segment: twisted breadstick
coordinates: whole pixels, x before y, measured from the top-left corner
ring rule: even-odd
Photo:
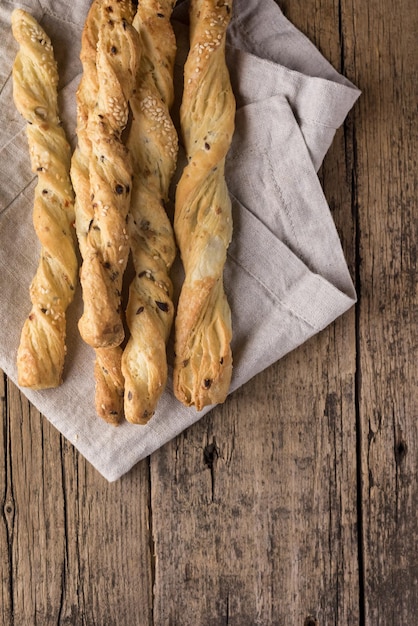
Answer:
[[[75,203],[76,229],[82,258],[88,260],[94,252],[95,241],[91,235],[99,232],[97,222],[106,220],[110,207],[92,201],[89,169],[94,159],[91,132],[93,115],[101,122],[100,111],[95,111],[99,98],[99,79],[97,65],[97,53],[99,42],[99,33],[101,29],[101,54],[109,53],[119,70],[115,57],[122,51],[114,42],[119,39],[120,22],[132,37],[132,33],[127,21],[132,19],[131,7],[118,3],[118,10],[114,11],[114,5],[97,0],[91,6],[83,29],[80,59],[83,67],[83,75],[77,93],[77,131],[78,143],[72,159],[71,175],[76,195]],[[97,414],[110,423],[119,424],[123,417],[123,400],[124,384],[121,369],[122,349],[118,346],[105,348],[96,348],[94,372],[96,385],[95,402]],[[109,39],[106,47],[106,38],[102,24],[107,23],[108,30],[112,31],[115,19],[120,21],[115,40]],[[112,220],[103,230],[112,230]],[[134,64],[138,51],[135,42],[135,53]],[[128,64],[124,55],[123,64]],[[123,241],[127,239],[126,230]],[[138,36],[133,32],[134,40]],[[108,261],[104,261],[106,270]]]
[[[97,99],[93,109],[90,99],[88,105],[86,133],[91,144],[88,165],[89,169],[90,197],[93,213],[86,232],[79,236],[86,238],[83,246],[84,254],[80,277],[83,293],[84,311],[79,323],[80,332],[84,340],[94,347],[118,346],[125,336],[120,313],[120,305],[123,274],[126,266],[129,250],[126,222],[129,207],[132,172],[128,152],[120,137],[128,119],[128,109],[127,102],[132,93],[139,55],[138,34],[129,23],[132,19],[132,8],[130,2],[114,0],[110,2],[95,0],[98,4],[97,16],[98,20],[97,31],[96,74],[91,64],[85,67],[84,94],[91,77],[93,88],[97,87]],[[87,70],[92,70],[94,75],[86,74]]]
[[[235,103],[225,62],[225,35],[231,12],[231,1],[219,2],[215,0],[191,0],[190,19],[191,46],[184,70],[184,91],[180,114],[182,130],[188,161],[177,188],[174,226],[185,270],[185,279],[180,296],[176,321],[174,391],[179,400],[200,410],[206,405],[223,402],[229,389],[232,370],[232,358],[230,344],[232,333],[230,311],[223,288],[223,271],[232,231],[231,206],[224,175],[225,158],[231,142],[234,126]]]
[[[94,2],[91,6],[83,28],[80,57],[84,71],[77,92],[77,134],[78,142],[71,161],[71,177],[75,193],[75,218],[76,230],[81,254],[84,259],[87,253],[87,235],[94,216],[94,212],[90,196],[89,163],[91,152],[91,142],[87,133],[87,128],[89,111],[94,110],[98,91],[96,64],[96,55],[100,6],[98,2]],[[121,348],[103,348],[95,350],[95,361],[94,372],[96,389],[95,394],[95,401],[97,414],[107,421],[116,425],[123,419],[123,380],[121,380],[120,360]]]
[[[12,28],[13,34],[20,47],[13,66],[13,91],[16,107],[28,123],[27,131],[32,171],[39,176],[35,192],[33,215],[34,226],[41,245],[40,263],[30,288],[32,309],[23,327],[17,355],[18,381],[19,385],[36,389],[55,387],[61,383],[66,349],[66,310],[73,298],[77,275],[77,263],[73,233],[73,192],[69,178],[70,148],[63,129],[60,125],[57,102],[58,72],[50,39],[32,16],[17,8],[12,14]]]
[[[131,335],[122,357],[122,370],[125,381],[124,415],[129,422],[146,423],[155,411],[156,404],[165,387],[167,376],[166,344],[173,321],[172,285],[168,275],[175,256],[174,236],[171,225],[164,208],[168,195],[169,184],[175,169],[178,143],[177,135],[169,113],[173,100],[173,70],[176,48],[175,36],[169,21],[175,2],[168,0],[148,0],[140,3],[133,23],[139,32],[143,45],[136,90],[130,102],[133,115],[128,144],[133,161],[134,171],[129,227],[135,275],[130,287],[127,320]]]

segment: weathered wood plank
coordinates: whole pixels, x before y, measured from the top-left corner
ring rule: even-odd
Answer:
[[[418,224],[416,216],[417,182],[417,134],[418,66],[418,14],[416,2],[407,0],[396,6],[388,1],[373,0],[367,3],[354,3],[356,76],[365,91],[356,113],[357,159],[357,195],[360,257],[359,272],[361,285],[359,307],[360,382],[359,401],[361,425],[362,515],[363,526],[365,623],[371,626],[413,623],[418,612],[418,563],[417,556],[418,534],[417,506],[418,500],[418,394],[416,370],[418,335],[417,254]]]
[[[413,0],[405,0],[400,8],[385,0],[361,3],[357,0],[279,1],[287,16],[316,43],[328,59],[364,90],[362,96],[326,158],[320,175],[351,269],[355,274],[357,236],[359,305],[318,336],[257,377],[219,408],[151,457],[151,493],[147,460],[116,484],[108,485],[60,435],[31,407],[12,384],[0,380],[3,426],[0,432],[2,503],[0,530],[0,623],[79,624],[197,625],[356,624],[362,621],[369,626],[414,623],[418,611],[417,528],[417,392],[415,382],[417,335],[416,243],[418,234],[414,210],[417,195],[416,130],[418,14]],[[356,401],[361,473],[361,587],[358,583],[356,487]],[[155,551],[155,599],[153,604],[153,567],[151,551]],[[355,324],[357,329],[357,374]]]
[[[4,624],[129,624],[147,626],[152,623],[152,561],[149,539],[149,470],[147,461],[141,463],[127,476],[116,483],[108,484],[28,402],[12,384],[8,382],[3,414],[2,447],[5,456],[1,471],[4,484],[1,532],[3,614]]]

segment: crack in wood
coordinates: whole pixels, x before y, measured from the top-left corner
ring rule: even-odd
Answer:
[[[152,625],[155,625],[154,612],[156,589],[156,544],[154,536],[153,519],[152,483],[151,460],[149,457],[146,462],[147,462],[148,483],[149,487],[148,494],[148,542],[150,565],[151,574],[150,575],[150,596],[151,600],[150,611],[150,620]]]
[[[219,457],[219,450],[216,443],[215,437],[214,436],[212,442],[206,445],[203,451],[204,462],[210,471],[211,481],[211,503],[215,502],[215,482],[216,478],[215,474],[217,461]]]
[[[68,533],[67,497],[66,493],[64,465],[63,444],[63,438],[61,435],[60,440],[61,473],[62,495],[62,500],[64,523],[64,556],[61,568],[61,584],[59,606],[57,620],[57,626],[61,623],[64,608],[67,579],[67,570],[69,558]]]
[[[15,500],[13,490],[12,461],[12,454],[9,405],[8,401],[9,387],[7,377],[3,373],[4,385],[3,424],[4,460],[5,486],[4,498],[2,507],[7,543],[8,587],[10,619],[10,626],[14,626],[14,576],[13,571],[14,567],[13,550],[14,537],[15,507]]]

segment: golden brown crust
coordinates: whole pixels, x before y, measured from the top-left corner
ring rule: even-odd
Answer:
[[[96,385],[95,401],[96,411],[101,418],[113,425],[119,425],[123,419],[123,414],[124,380],[121,370],[121,365],[122,349],[119,347],[111,348],[97,348],[95,351],[96,358],[94,368],[94,373]]]
[[[96,0],[87,18],[85,42],[87,46],[82,55],[84,72],[82,86],[78,96],[80,110],[79,119],[82,140],[86,139],[86,159],[83,166],[88,166],[90,191],[90,207],[82,210],[83,215],[91,217],[90,221],[79,219],[77,225],[83,258],[80,276],[83,293],[84,311],[79,323],[80,332],[84,340],[93,347],[107,347],[120,345],[124,337],[120,306],[122,280],[129,252],[126,223],[130,199],[132,171],[128,151],[120,138],[128,120],[128,100],[132,93],[139,55],[138,35],[131,25],[132,9],[130,2]],[[97,39],[96,49],[91,45],[96,35]],[[91,97],[92,91],[97,97]]]
[[[78,241],[82,258],[87,254],[87,237],[89,230],[89,226],[94,216],[94,211],[90,197],[89,162],[91,151],[91,143],[87,130],[89,111],[93,110],[97,101],[98,85],[97,81],[96,60],[100,6],[100,2],[93,2],[86,19],[82,33],[80,58],[83,66],[83,72],[76,96],[77,108],[77,145],[72,156],[70,173],[75,193],[75,222]]]
[[[129,225],[132,255],[135,268],[135,277],[130,287],[129,301],[126,316],[130,332],[130,337],[122,357],[122,369],[125,380],[125,416],[128,421],[143,424],[149,420],[166,385],[167,374],[166,345],[173,319],[172,287],[169,272],[175,256],[175,246],[172,228],[164,208],[170,182],[175,169],[177,153],[177,135],[169,113],[173,98],[173,73],[176,45],[170,22],[174,1],[151,1],[139,4],[134,23],[142,40],[142,53],[135,93],[131,99],[132,121],[128,143],[134,166],[134,173]]]
[[[229,389],[232,370],[232,357],[230,343],[232,335],[230,311],[223,288],[223,272],[227,250],[232,234],[231,205],[224,177],[225,158],[230,145],[234,128],[235,104],[225,60],[225,36],[231,13],[231,1],[219,3],[215,0],[192,0],[190,11],[190,51],[184,68],[184,91],[181,109],[181,125],[188,161],[177,188],[174,227],[185,271],[185,280],[181,291],[176,319],[174,390],[177,398],[186,405],[194,405],[198,411],[207,405],[224,402]]]
[[[17,8],[12,15],[12,28],[14,36],[20,47],[13,68],[13,80],[14,98],[17,109],[28,122],[27,133],[31,159],[32,170],[39,177],[35,192],[33,216],[34,226],[41,245],[41,251],[39,265],[30,289],[32,309],[23,327],[17,356],[18,378],[19,385],[36,389],[55,387],[61,383],[65,356],[66,310],[73,298],[77,276],[77,263],[73,231],[74,211],[73,203],[74,197],[69,176],[70,160],[70,147],[60,123],[57,102],[58,73],[50,39],[32,16]]]
[[[90,197],[89,162],[91,151],[91,143],[87,131],[89,111],[93,109],[97,100],[98,86],[97,82],[96,57],[100,6],[98,2],[94,2],[91,6],[83,30],[80,56],[84,71],[77,92],[77,133],[78,143],[71,160],[71,176],[75,192],[75,221],[78,240],[82,258],[86,255],[88,230],[94,216],[94,212]],[[108,423],[118,424],[123,416],[123,400],[120,395],[117,382],[121,375],[118,369],[118,348],[100,349],[95,351],[94,375],[95,379],[95,404],[98,415]],[[112,359],[112,367],[108,367],[108,359]],[[111,351],[109,355],[103,354],[107,350]],[[116,369],[116,375],[112,374],[113,369]]]
[[[123,330],[120,315],[120,296],[122,279],[128,252],[128,236],[125,221],[129,203],[131,168],[126,149],[121,140],[121,133],[127,121],[127,99],[131,92],[139,54],[137,33],[130,25],[133,16],[130,2],[106,2],[94,0],[83,28],[81,55],[83,74],[77,94],[77,128],[78,144],[72,159],[71,174],[76,195],[75,211],[77,236],[83,261],[82,274],[83,297],[85,307],[80,326],[84,339],[95,347],[95,404],[98,415],[110,423],[117,424],[123,419],[123,377],[121,371],[121,349],[117,344],[123,340]],[[119,184],[124,186],[124,193],[120,193]],[[96,347],[107,344],[111,347]]]

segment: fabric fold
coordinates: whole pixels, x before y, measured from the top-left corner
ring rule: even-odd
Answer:
[[[248,105],[237,111],[235,135],[228,158],[226,172],[230,190],[274,235],[279,241],[284,243],[314,272],[321,275],[354,298],[354,289],[345,262],[338,235],[311,158],[305,137],[294,116],[287,99],[280,95]],[[328,244],[328,253],[324,254],[323,241]]]

